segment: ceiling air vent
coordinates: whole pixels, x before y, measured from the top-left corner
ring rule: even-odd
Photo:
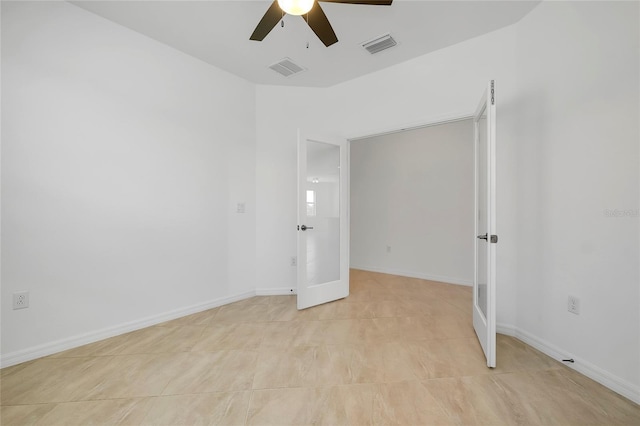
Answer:
[[[283,59],[269,66],[269,68],[273,70],[286,77],[296,74],[305,70],[304,68],[300,66],[295,63],[289,58],[283,58]]]
[[[364,43],[362,45],[369,53],[374,54],[394,46],[398,43],[392,38],[390,34],[386,34]]]

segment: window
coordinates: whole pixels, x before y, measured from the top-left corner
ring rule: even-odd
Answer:
[[[307,190],[306,193],[307,216],[316,216],[316,195],[314,190]]]

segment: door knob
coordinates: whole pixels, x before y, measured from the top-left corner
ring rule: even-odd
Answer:
[[[498,241],[498,236],[496,235],[491,235],[489,240],[489,237],[487,233],[483,234],[485,235],[478,235],[477,238],[480,239],[488,240],[492,243],[497,243]]]
[[[313,227],[307,227],[306,225],[302,225],[300,229],[303,231],[306,231],[308,229],[313,229]]]

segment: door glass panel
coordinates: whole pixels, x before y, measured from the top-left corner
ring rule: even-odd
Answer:
[[[312,285],[335,281],[340,279],[340,146],[307,140],[307,168],[306,185],[307,215],[305,225],[314,228],[306,230],[307,252],[307,283]]]
[[[478,206],[477,218],[478,222],[478,235],[487,235],[488,230],[487,209],[487,193],[488,195],[487,168],[488,149],[487,144],[487,118],[485,109],[477,122],[478,130],[478,148],[477,162]],[[488,248],[488,240],[480,239],[476,239],[477,249],[477,292],[475,300],[480,310],[486,319],[487,316],[487,286],[488,278],[487,274]]]

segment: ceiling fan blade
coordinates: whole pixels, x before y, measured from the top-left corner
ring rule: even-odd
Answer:
[[[306,16],[308,25],[315,33],[324,44],[328,47],[338,41],[338,39],[326,15],[320,6],[318,2],[314,2],[313,7]]]
[[[250,40],[261,41],[263,40],[282,18],[283,13],[278,4],[276,0],[274,0],[269,8],[256,27],[254,31],[250,37]]]
[[[387,6],[392,4],[393,0],[317,0],[320,1],[334,3],[354,4],[371,5],[385,5]]]

